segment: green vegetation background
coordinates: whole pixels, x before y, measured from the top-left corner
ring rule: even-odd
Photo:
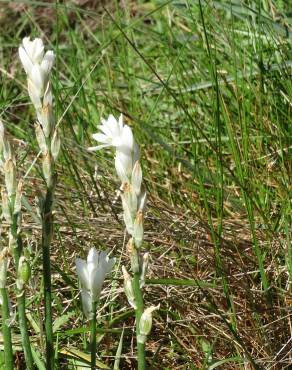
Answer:
[[[41,368],[41,332],[42,311],[39,254],[39,227],[34,205],[35,192],[42,186],[37,161],[31,168],[37,149],[33,131],[34,113],[25,90],[25,77],[17,57],[17,47],[24,36],[42,37],[48,47],[55,50],[57,57],[53,80],[56,114],[62,136],[62,152],[58,170],[59,174],[55,216],[56,228],[53,252],[55,325],[60,368],[69,369],[87,361],[86,324],[81,314],[74,260],[76,256],[85,257],[90,246],[111,249],[121,263],[126,263],[120,204],[113,202],[118,183],[114,176],[112,154],[106,151],[90,154],[85,149],[93,144],[91,137],[103,116],[123,114],[140,144],[144,174],[149,196],[149,205],[146,217],[146,248],[150,249],[152,259],[146,296],[148,302],[161,305],[148,346],[149,367],[153,369],[285,369],[291,364],[291,280],[292,276],[291,213],[292,94],[291,9],[289,2],[268,0],[178,1],[75,1],[60,2],[24,1],[20,2],[0,1],[0,114],[17,147],[19,168],[26,175],[25,234],[27,238],[27,252],[34,260],[32,281],[29,290],[28,310],[35,350]],[[119,342],[123,344],[120,369],[135,369],[131,327],[133,320],[123,293],[121,273],[118,266],[111,286],[108,282],[103,298],[103,304],[100,344],[100,361],[112,369]],[[122,339],[123,318],[128,319]]]

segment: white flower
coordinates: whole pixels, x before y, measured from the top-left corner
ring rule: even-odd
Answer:
[[[100,127],[101,132],[93,134],[92,137],[97,141],[101,143],[100,145],[94,147],[90,147],[89,150],[92,151],[111,146],[116,148],[115,163],[116,170],[118,175],[122,182],[128,182],[132,172],[134,164],[138,160],[139,154],[138,147],[134,140],[133,134],[131,128],[123,123],[123,117],[124,116],[120,115],[118,122],[113,115],[110,115],[107,120],[102,120],[102,124]]]
[[[91,248],[88,254],[87,261],[83,260],[79,258],[76,259],[76,268],[78,276],[81,282],[82,290],[82,301],[85,314],[88,317],[91,311],[92,302],[96,302],[98,300],[106,274],[110,272],[115,262],[115,258],[109,259],[105,251],[99,252],[94,248]]]
[[[29,37],[25,37],[22,42],[19,48],[19,56],[28,77],[28,88],[30,97],[33,103],[38,110],[42,105],[40,100],[43,96],[47,86],[48,85],[49,75],[54,62],[54,55],[53,51],[47,51],[44,55],[44,47],[43,42],[39,37],[31,41]]]
[[[25,37],[22,42],[22,44],[19,48],[19,56],[25,70],[27,74],[30,74],[33,65],[37,63],[40,64],[43,58],[44,52],[44,47],[42,39],[38,38],[34,39],[35,40],[30,41],[30,37]]]
[[[132,132],[129,126],[123,124],[123,118],[121,114],[118,122],[113,115],[109,115],[107,120],[102,119],[101,122],[102,123],[99,128],[101,132],[93,134],[92,137],[97,141],[102,144],[95,147],[89,148],[89,150],[98,150],[102,148],[111,146],[118,147],[122,146],[123,142],[127,142],[130,147],[133,145],[133,137]]]

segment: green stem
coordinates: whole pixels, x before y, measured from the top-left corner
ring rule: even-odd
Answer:
[[[139,327],[140,319],[142,315],[144,309],[144,305],[142,291],[140,287],[140,274],[135,272],[133,282],[133,287],[137,309],[135,310],[136,322],[136,332],[137,344],[138,366],[138,370],[145,370],[146,368],[145,348],[145,344],[139,343],[138,341],[139,331]]]
[[[24,292],[23,292],[20,297],[17,298],[17,305],[19,318],[19,322],[21,334],[22,342],[26,364],[26,369],[31,370],[35,369],[33,362],[33,358],[32,355],[30,342],[28,333],[28,329],[25,310],[25,297]]]
[[[97,321],[96,318],[97,302],[92,302],[92,312],[93,316],[91,320],[90,329],[90,338],[91,358],[91,370],[95,370],[96,368],[96,348],[97,344],[96,335],[97,335],[96,326]]]
[[[42,244],[43,266],[44,288],[45,321],[46,350],[46,370],[54,370],[54,348],[53,341],[52,318],[52,308],[51,285],[51,274],[50,251],[50,247],[51,241],[53,234],[53,217],[52,213],[54,192],[54,187],[47,187],[46,195],[44,201],[42,212]]]
[[[5,368],[7,370],[14,370],[13,359],[12,341],[11,336],[11,330],[8,324],[10,317],[9,302],[8,298],[7,289],[5,288],[1,288],[0,291],[1,291],[2,301],[2,328],[4,344],[4,348]]]
[[[22,345],[23,347],[26,364],[26,368],[29,370],[33,370],[34,368],[33,360],[30,342],[29,337],[27,322],[25,308],[25,294],[24,290],[21,291],[17,289],[17,307],[19,318],[19,323],[21,334]],[[15,265],[16,273],[18,273],[19,260],[22,253],[22,240],[21,235],[17,235],[17,221],[18,215],[14,215],[13,222],[10,230],[13,237],[18,243],[14,249],[14,261]]]

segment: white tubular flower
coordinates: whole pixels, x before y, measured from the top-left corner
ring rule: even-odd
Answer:
[[[29,37],[25,37],[22,42],[21,46],[19,48],[19,56],[25,71],[28,77],[28,89],[30,97],[36,109],[42,108],[42,104],[41,99],[43,96],[47,87],[50,72],[54,62],[54,55],[53,51],[47,51],[44,55],[44,47],[43,42],[39,37],[31,41]]]
[[[138,159],[139,155],[138,147],[134,140],[133,134],[131,128],[123,123],[123,117],[124,116],[120,115],[118,122],[112,114],[107,120],[102,120],[102,125],[99,127],[101,131],[100,133],[93,134],[92,137],[101,144],[97,146],[88,148],[91,151],[98,150],[105,147],[112,147],[116,148],[115,165],[117,173],[122,182],[129,182],[133,169],[135,163]]]
[[[84,312],[88,318],[90,316],[92,303],[97,301],[99,297],[106,274],[110,272],[115,262],[115,258],[109,259],[106,252],[97,252],[96,248],[91,248],[88,254],[87,261],[83,260],[79,258],[76,259],[76,268],[78,276],[81,282],[82,290],[82,300]]]
[[[37,63],[39,64],[42,61],[44,53],[44,47],[42,39],[38,38],[34,39],[35,40],[30,41],[30,37],[25,37],[22,42],[22,44],[19,48],[19,56],[23,65],[24,68],[27,74],[30,74],[32,69],[33,65]]]
[[[123,124],[123,119],[122,114],[119,118],[118,122],[113,115],[109,115],[107,120],[102,119],[101,122],[102,124],[98,127],[101,131],[100,133],[96,133],[91,136],[96,140],[102,144],[95,147],[89,148],[89,150],[98,150],[102,148],[111,146],[115,147],[119,147],[122,145],[122,141],[125,137],[129,128],[128,126]],[[132,140],[133,142],[133,135]]]

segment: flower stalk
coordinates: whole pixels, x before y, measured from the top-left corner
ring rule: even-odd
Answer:
[[[90,324],[90,340],[91,360],[91,370],[95,370],[96,368],[96,356],[97,338],[96,340],[97,333],[96,329],[97,321],[96,317],[97,309],[97,303],[98,302],[94,301],[92,303],[92,316]]]
[[[50,246],[53,235],[53,212],[54,196],[57,176],[55,168],[55,164],[60,150],[60,140],[56,126],[53,111],[53,99],[50,80],[50,76],[55,57],[53,51],[48,51],[44,54],[44,43],[39,37],[31,41],[29,37],[25,37],[19,49],[19,56],[27,76],[28,90],[29,95],[36,111],[37,121],[35,125],[35,132],[37,141],[42,154],[42,166],[46,187],[45,194],[39,198],[39,204],[42,223],[42,249],[44,288],[45,318],[46,350],[46,366],[47,370],[54,370],[54,350],[52,320],[52,303],[51,280]]]
[[[5,190],[2,191],[2,204],[3,214],[9,227],[9,251],[13,256],[17,277],[19,274],[20,261],[23,260],[23,249],[21,233],[21,208],[22,186],[22,181],[19,181],[18,186],[16,179],[16,165],[14,157],[13,149],[6,137],[3,124],[0,120],[0,160],[5,179]],[[17,280],[16,288],[17,300],[17,307],[19,319],[19,323],[26,364],[26,368],[29,370],[34,370],[33,360],[30,343],[25,308],[25,285],[28,281],[28,279],[24,282],[22,278]],[[19,284],[20,280],[23,283]],[[25,263],[29,266],[28,262]]]
[[[14,366],[13,355],[12,342],[11,329],[9,324],[10,318],[10,311],[8,293],[6,285],[7,268],[8,260],[7,256],[8,252],[8,248],[4,248],[1,253],[0,258],[0,294],[2,310],[2,332],[4,344],[4,353],[5,369],[9,370],[13,370]]]
[[[133,275],[132,277],[122,265],[124,279],[124,288],[129,304],[135,309],[136,325],[137,352],[138,370],[146,370],[145,342],[152,326],[152,313],[156,308],[149,308],[144,311],[144,302],[142,289],[145,283],[145,275],[147,270],[149,259],[149,253],[141,254],[141,248],[143,243],[144,233],[144,228],[143,224],[146,201],[146,193],[143,185],[142,170],[139,161],[139,149],[134,139],[131,128],[123,123],[123,118],[121,114],[118,122],[111,114],[107,120],[103,120],[100,127],[101,132],[93,134],[93,138],[102,144],[88,149],[91,151],[111,146],[116,149],[115,156],[115,166],[117,174],[122,183],[121,188],[121,197],[123,209],[123,216],[127,232],[131,236],[127,246],[127,250]],[[147,320],[147,332],[140,329],[145,327],[145,317]]]

